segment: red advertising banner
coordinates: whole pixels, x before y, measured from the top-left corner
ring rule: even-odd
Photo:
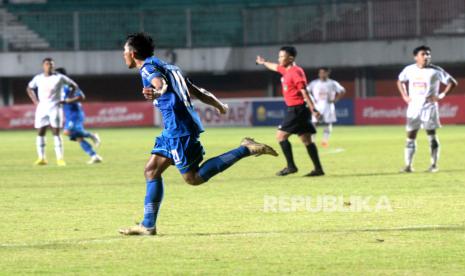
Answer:
[[[406,103],[399,97],[374,97],[376,98],[360,99],[355,99],[355,125],[361,125],[400,124],[405,124],[406,111],[407,107]],[[442,124],[460,124],[465,123],[465,96],[448,96],[440,101],[439,104],[440,119]]]
[[[32,105],[17,105],[6,107],[0,107],[0,129],[24,129],[33,128],[34,124],[35,110],[35,106],[31,104]]]
[[[109,102],[107,103],[85,103],[83,106],[86,117],[85,125],[88,127],[115,127],[138,126],[154,126],[154,110],[152,104],[145,102]],[[22,129],[33,128],[34,123],[35,109],[35,105],[13,105],[15,106],[4,107],[0,108],[0,129]]]
[[[86,115],[86,126],[91,127],[115,127],[138,126],[154,126],[154,108],[152,104],[147,102],[112,102],[110,103],[88,103],[83,105],[84,111]]]

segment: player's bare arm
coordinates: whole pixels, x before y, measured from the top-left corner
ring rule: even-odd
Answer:
[[[36,105],[40,102],[39,101],[35,93],[35,92],[32,88],[28,87],[27,88],[27,93],[29,97],[34,104],[35,105]]]
[[[455,79],[451,78],[443,91],[437,96],[430,97],[430,100],[436,102],[441,100],[449,93],[457,87],[458,83]]]
[[[165,79],[161,77],[156,77],[151,80],[152,87],[145,88],[144,87],[142,92],[146,100],[153,100],[158,98],[162,95],[167,91],[168,86]]]
[[[278,65],[277,63],[274,63],[266,61],[263,57],[259,56],[257,56],[256,59],[256,63],[260,65],[263,65],[268,69],[272,71],[277,71]]]
[[[406,82],[397,81],[397,86],[398,90],[402,97],[404,101],[408,104],[410,101],[411,100],[409,96],[408,95],[406,86]]]
[[[202,102],[216,108],[220,114],[224,114],[226,113],[228,109],[228,105],[223,103],[212,93],[203,88],[199,87],[194,84],[189,80],[187,81],[189,88],[189,92]]]

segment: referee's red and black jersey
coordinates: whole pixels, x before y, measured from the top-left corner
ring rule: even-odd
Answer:
[[[303,105],[305,102],[302,94],[300,91],[306,87],[307,81],[305,73],[301,67],[294,65],[287,69],[282,66],[278,66],[277,70],[282,76],[281,80],[282,86],[282,92],[285,102],[287,106],[292,106]]]

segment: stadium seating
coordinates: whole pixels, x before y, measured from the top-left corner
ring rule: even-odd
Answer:
[[[155,36],[159,47],[214,46],[243,45],[243,28],[242,9],[258,6],[273,6],[287,4],[301,4],[310,2],[302,0],[255,0],[251,1],[245,0],[236,1],[232,0],[204,0],[200,1],[178,0],[174,1],[164,0],[129,1],[115,0],[92,1],[88,0],[81,1],[75,0],[48,0],[45,4],[12,4],[6,5],[7,9],[17,15],[22,22],[35,31],[49,42],[52,49],[61,50],[70,50],[75,49],[74,36],[74,16],[78,16],[79,42],[78,48],[84,50],[95,50],[116,49],[120,47],[124,39],[124,35],[131,32],[142,30],[149,32]],[[192,33],[191,40],[189,42],[186,33],[189,26]],[[205,4],[211,5],[212,9],[204,10]],[[191,21],[188,26],[187,18],[189,12]],[[322,0],[314,0],[309,3],[318,3]]]
[[[9,4],[3,5],[23,24],[47,42],[48,47],[53,50],[102,50],[117,49],[121,47],[127,33],[144,30],[155,36],[158,47],[169,48],[179,47],[234,46],[308,42],[357,40],[366,39],[390,39],[439,34],[454,34],[457,27],[465,22],[465,2],[461,0],[450,0],[446,6],[440,1],[428,0],[420,1],[421,25],[418,31],[416,19],[416,1],[389,0],[385,1],[371,1],[370,8],[367,1],[347,0],[329,1],[317,0],[148,0],[125,1],[121,0],[104,0],[100,1],[84,0],[49,0],[42,4]],[[372,21],[370,33],[370,14]]]

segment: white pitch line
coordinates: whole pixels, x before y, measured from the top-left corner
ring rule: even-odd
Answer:
[[[335,154],[337,154],[345,151],[345,149],[343,148],[334,148],[336,149],[331,149],[327,151],[322,151],[320,155]]]
[[[422,229],[440,230],[444,228],[456,228],[458,229],[463,227],[465,231],[465,226],[463,225],[409,225],[411,226],[407,226],[388,228],[373,228],[361,229],[360,231],[387,231],[407,230]]]

